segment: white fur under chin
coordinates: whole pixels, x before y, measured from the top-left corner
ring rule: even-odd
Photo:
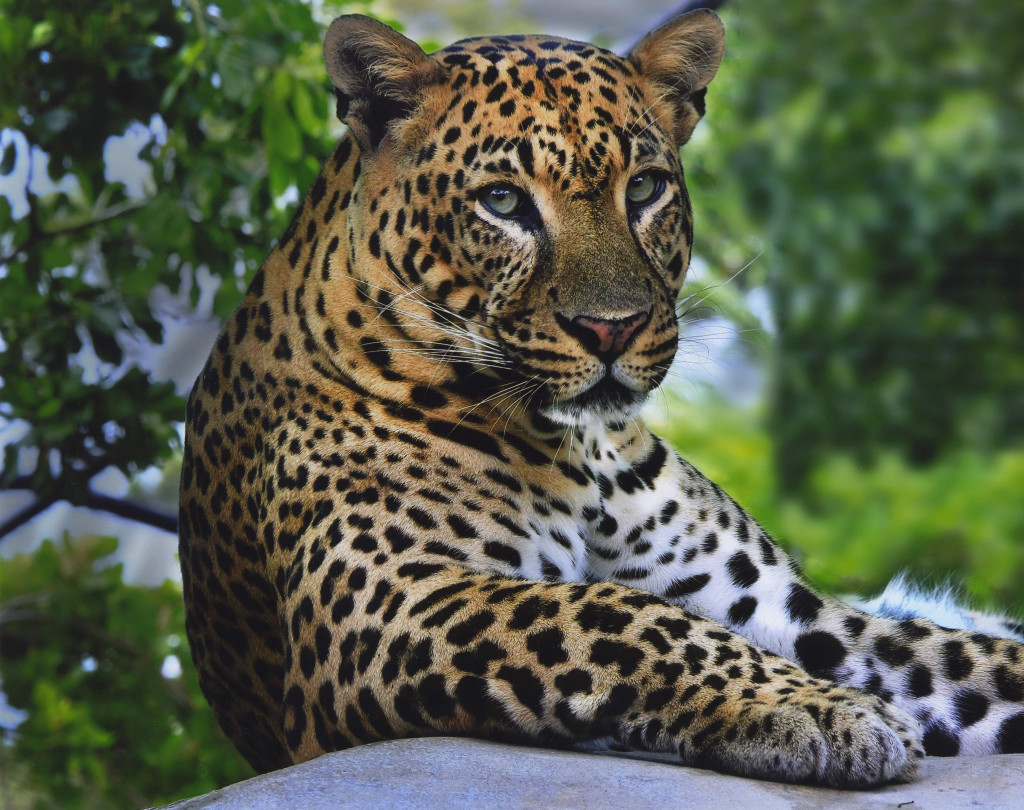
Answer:
[[[553,422],[560,425],[572,428],[578,428],[586,430],[590,428],[602,429],[610,423],[623,423],[638,419],[646,400],[644,400],[633,404],[610,411],[595,411],[591,409],[560,405],[550,405],[540,409],[541,415]]]
[[[854,607],[870,614],[897,619],[922,618],[947,628],[968,630],[1001,637],[1024,641],[1024,624],[1009,617],[973,609],[966,604],[964,595],[961,589],[949,582],[933,588],[922,587],[910,581],[906,575],[901,573],[895,576],[880,595],[872,599],[865,599],[858,597],[844,597],[846,601]]]

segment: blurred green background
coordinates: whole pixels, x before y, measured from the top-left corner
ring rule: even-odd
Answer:
[[[16,527],[0,558],[0,805],[13,808],[139,807],[197,794],[251,774],[219,732],[197,688],[184,637],[179,584],[164,579],[174,540],[166,531],[140,547],[156,576],[139,576],[128,539],[82,535],[90,507],[163,526],[173,506],[185,393],[212,340],[339,135],[318,45],[326,22],[339,11],[369,11],[404,27],[428,49],[459,35],[535,30],[586,38],[622,49],[679,6],[671,2],[573,4],[530,0],[335,4],[294,0],[24,2],[0,0],[0,441],[4,446],[0,530]],[[730,35],[727,58],[708,95],[708,117],[683,153],[697,218],[697,257],[688,287],[680,359],[665,390],[652,401],[650,423],[798,554],[811,580],[827,590],[870,593],[903,568],[934,584],[952,576],[979,604],[1024,610],[1024,164],[1024,5],[999,0],[735,2],[720,7]],[[112,496],[99,480],[116,469],[122,483]],[[80,509],[45,521],[67,504]]]

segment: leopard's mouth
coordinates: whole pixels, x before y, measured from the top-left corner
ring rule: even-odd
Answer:
[[[553,421],[564,424],[575,424],[590,417],[604,421],[626,419],[630,418],[646,399],[649,392],[630,388],[614,378],[611,373],[607,373],[588,389],[569,398],[547,403],[542,409],[542,413]]]

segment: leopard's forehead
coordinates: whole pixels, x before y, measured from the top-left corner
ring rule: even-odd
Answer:
[[[538,35],[508,35],[464,39],[432,54],[432,58],[444,65],[453,77],[454,83],[475,87],[479,85],[490,86],[501,77],[506,79],[514,90],[531,81],[554,100],[558,98],[558,87],[566,84],[612,88],[634,83],[638,72],[630,61],[595,45],[562,38]],[[618,103],[612,97],[618,94],[606,94],[607,103]]]
[[[668,135],[659,129],[656,107],[646,100],[644,82],[631,61],[594,45],[556,37],[537,35],[511,35],[464,39],[430,55],[443,65],[450,77],[446,88],[455,94],[450,104],[459,106],[460,113],[445,120],[451,139],[458,133],[481,139],[485,153],[489,143],[496,148],[526,138],[563,168],[568,159],[571,175],[581,182],[604,184],[613,166],[624,166],[651,156],[675,151]],[[488,133],[498,140],[485,139]]]
[[[504,62],[532,67],[540,71],[554,70],[556,75],[549,77],[556,80],[565,75],[564,71],[578,71],[585,62],[592,66],[598,66],[621,77],[630,77],[636,74],[635,68],[628,60],[593,44],[557,37],[542,35],[502,35],[462,39],[431,55],[446,65],[466,65],[471,61],[483,66]]]

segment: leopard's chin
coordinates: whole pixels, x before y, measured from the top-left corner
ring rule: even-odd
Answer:
[[[565,400],[551,403],[540,409],[542,414],[555,423],[573,427],[595,422],[607,423],[624,421],[635,418],[647,398],[649,392],[631,389],[608,374],[583,392]]]

